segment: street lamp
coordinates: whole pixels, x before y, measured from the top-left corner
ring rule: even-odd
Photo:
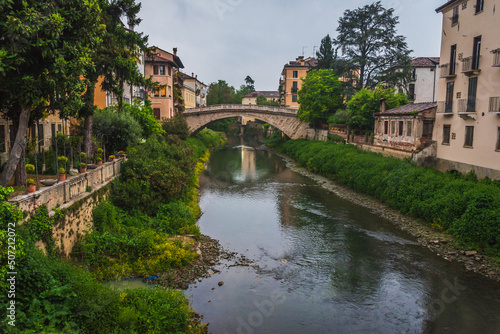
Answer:
[[[106,141],[107,140],[107,136],[108,135],[104,134],[99,135],[101,136],[101,144],[103,147],[103,157],[105,162],[106,160],[105,146],[103,141],[103,137],[106,137]]]

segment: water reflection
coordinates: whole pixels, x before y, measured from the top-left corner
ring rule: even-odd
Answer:
[[[499,284],[467,272],[458,264],[445,261],[419,245],[415,239],[394,228],[391,223],[361,208],[330,194],[310,180],[289,170],[281,159],[266,151],[246,149],[243,155],[239,150],[227,149],[214,154],[207,171],[200,181],[202,187],[201,206],[204,213],[199,223],[203,233],[220,240],[224,246],[257,261],[259,267],[222,267],[220,273],[191,287],[188,293],[195,309],[204,315],[213,333],[468,333],[498,333],[500,310]],[[249,144],[237,140],[233,146]],[[226,283],[218,288],[219,280]]]

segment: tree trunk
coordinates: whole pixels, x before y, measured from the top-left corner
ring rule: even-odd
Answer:
[[[16,133],[14,144],[10,153],[9,158],[0,177],[0,185],[5,187],[12,177],[20,160],[22,161],[23,155],[25,151],[25,137],[28,126],[29,119],[30,115],[30,106],[22,106],[21,109],[17,130],[17,135]],[[22,173],[24,176],[24,171],[20,169],[19,173]],[[24,162],[22,164],[24,167]]]
[[[83,136],[84,134],[83,144],[84,152],[89,156],[91,155],[92,141],[92,131],[93,119],[93,115],[89,115],[85,118],[84,123]]]

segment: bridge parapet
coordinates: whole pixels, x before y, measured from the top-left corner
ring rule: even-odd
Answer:
[[[213,105],[205,107],[199,108],[186,109],[183,113],[184,115],[202,113],[211,113],[225,111],[231,111],[254,112],[269,113],[278,114],[297,115],[297,110],[277,107],[256,105],[229,104],[223,104],[221,105]]]

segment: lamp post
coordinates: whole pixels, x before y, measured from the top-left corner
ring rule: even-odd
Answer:
[[[107,135],[105,134],[101,134],[101,144],[103,147],[103,157],[105,162],[106,160],[105,145],[103,141],[103,137],[106,137],[106,141],[107,139]]]

